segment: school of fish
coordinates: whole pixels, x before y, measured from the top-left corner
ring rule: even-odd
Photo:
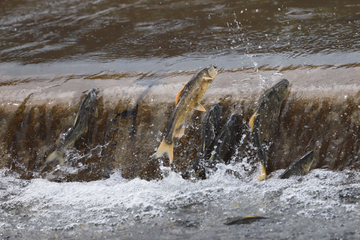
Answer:
[[[221,163],[228,164],[239,140],[238,136],[241,128],[236,114],[230,115],[222,125],[222,106],[221,102],[209,107],[207,111],[200,103],[201,99],[219,72],[216,65],[210,65],[198,71],[182,89],[178,93],[175,97],[175,107],[170,117],[164,138],[157,150],[155,156],[158,158],[167,153],[171,165],[174,160],[174,142],[176,138],[181,138],[185,133],[186,126],[189,122],[194,111],[199,111],[204,112],[201,136],[201,147],[198,152],[198,156],[193,163],[183,175],[184,178],[189,178],[192,170],[197,178],[206,178],[206,173],[207,169],[215,169],[216,164]],[[270,141],[274,141],[273,137],[276,133],[279,122],[280,109],[283,102],[289,94],[289,80],[283,79],[267,90],[261,97],[253,115],[249,120],[249,124],[253,143],[256,149],[259,160],[261,172],[258,178],[260,180],[266,179],[267,173],[267,165],[269,160],[263,147],[265,140]],[[61,143],[52,153],[47,156],[45,164],[58,160],[62,166],[64,163],[64,152],[75,143],[83,133],[87,131],[89,119],[93,116],[97,117],[97,112],[94,107],[98,92],[97,88],[92,88],[85,95],[80,105],[73,125],[66,133],[61,135]],[[294,175],[304,175],[309,171],[313,162],[313,151],[310,151],[301,158],[288,167],[279,178],[284,179]]]

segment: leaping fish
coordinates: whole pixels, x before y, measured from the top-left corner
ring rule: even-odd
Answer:
[[[46,158],[46,163],[48,163],[58,159],[61,165],[65,164],[64,163],[64,156],[63,158],[64,153],[67,148],[72,146],[75,142],[83,133],[87,131],[89,119],[92,113],[92,110],[97,96],[98,90],[92,87],[86,94],[81,103],[76,116],[73,126],[66,132],[65,136],[61,142],[60,146]]]
[[[267,166],[267,157],[263,149],[262,144],[266,134],[273,129],[275,121],[278,121],[280,112],[280,108],[282,103],[288,95],[289,91],[289,80],[283,79],[271,88],[266,91],[262,97],[259,104],[256,109],[255,112],[250,119],[249,123],[252,133],[252,137],[254,144],[257,149],[258,155],[260,159],[261,167],[261,175],[258,180],[264,180],[267,174],[266,172]],[[270,135],[274,133],[272,132]]]
[[[220,129],[221,117],[222,109],[222,105],[220,102],[207,109],[206,113],[204,114],[202,127],[201,138],[201,147],[196,159],[191,167],[186,171],[182,174],[183,178],[188,179],[191,175],[190,171],[194,170],[196,176],[201,178],[205,178],[205,166],[207,165],[208,161],[207,161],[210,156],[213,149],[214,143]]]
[[[202,97],[205,93],[209,86],[216,76],[218,72],[217,66],[211,65],[197,72],[191,79],[180,91],[176,96],[175,100],[176,106],[171,115],[168,125],[166,134],[159,147],[157,151],[156,157],[162,156],[166,152],[168,155],[171,164],[173,161],[174,136],[179,138],[184,135],[186,121],[191,117],[191,112],[194,110],[203,111],[207,111],[199,102]]]
[[[222,110],[222,106],[220,102],[219,102],[208,109],[204,118],[204,121],[202,129],[201,138],[201,148],[198,155],[199,155],[198,158],[206,158],[210,157],[211,151],[213,147],[215,140],[215,139],[218,134],[220,127],[221,114]]]
[[[298,175],[305,175],[310,169],[313,162],[313,157],[314,151],[310,151],[306,153],[306,154],[296,161],[283,172],[279,177],[281,179],[286,179],[290,177],[291,176]]]
[[[210,164],[214,165],[219,161],[223,162],[227,162],[231,156],[231,154],[229,157],[229,155],[235,147],[238,134],[239,130],[239,125],[238,120],[235,114],[232,114],[228,119],[218,136],[216,138],[214,142],[215,142],[212,153],[209,159]]]

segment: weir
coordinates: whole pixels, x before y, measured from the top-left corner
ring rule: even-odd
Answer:
[[[0,167],[10,169],[20,174],[22,178],[46,177],[56,181],[90,181],[108,177],[112,171],[118,171],[126,178],[158,179],[162,177],[161,165],[170,166],[167,156],[156,159],[154,155],[165,133],[171,113],[175,106],[175,95],[190,79],[196,71],[176,72],[161,73],[138,73],[134,72],[122,73],[103,73],[92,75],[29,76],[15,79],[11,77],[0,77]],[[256,151],[252,145],[248,123],[262,93],[283,77],[290,81],[290,93],[281,108],[278,131],[272,143],[268,143],[269,172],[286,168],[308,151],[314,150],[314,162],[311,169],[318,168],[325,168],[333,170],[360,169],[360,97],[359,66],[343,66],[313,66],[278,68],[246,68],[220,71],[200,103],[207,108],[220,101],[224,107],[222,122],[232,114],[236,114],[240,124],[239,130],[241,138],[237,145],[237,150],[228,163],[247,161],[255,167],[258,161]],[[91,88],[97,88],[99,92],[95,106],[98,110],[98,116],[91,117],[88,129],[66,153],[66,171],[55,164],[45,165],[45,159],[56,147],[60,141],[60,135],[65,132],[73,125],[79,105],[86,91]],[[184,172],[194,161],[201,146],[200,139],[203,113],[195,112],[182,138],[175,141],[173,171]]]

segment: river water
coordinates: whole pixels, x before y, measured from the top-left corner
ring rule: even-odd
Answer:
[[[213,62],[225,69],[235,69],[243,67],[254,67],[253,60],[260,66],[270,66],[337,65],[358,63],[359,55],[359,26],[360,22],[359,5],[357,0],[335,1],[268,1],[264,0],[248,1],[140,1],[124,1],[120,3],[107,0],[84,1],[80,0],[47,1],[43,0],[29,1],[9,1],[5,0],[0,2],[0,27],[1,37],[0,54],[1,60],[0,75],[21,75],[30,74],[35,75],[50,74],[91,73],[105,71],[127,72],[132,71],[142,72],[146,71],[193,70]]]
[[[261,76],[263,68],[279,69],[304,68],[304,74],[310,69],[325,68],[339,68],[351,71],[359,67],[360,51],[360,3],[356,0],[334,1],[281,1],[256,0],[252,1],[178,1],[174,0],[162,1],[58,0],[0,0],[0,85],[16,85],[20,79],[31,83],[64,75],[84,75],[122,73],[165,73],[173,71],[192,71],[209,64],[215,64],[229,72],[249,68]],[[17,174],[6,168],[0,169],[0,239],[13,239],[196,239],[360,239],[360,175],[358,170],[331,171],[326,169],[314,169],[306,176],[281,180],[277,178],[283,170],[276,170],[267,181],[260,182],[245,173],[247,159],[228,165],[218,165],[218,170],[210,175],[208,179],[194,182],[182,179],[181,175],[162,165],[160,180],[124,179],[118,171],[113,172],[108,179],[86,182],[51,182],[43,178],[21,179]],[[230,226],[224,224],[230,218],[255,214],[266,218],[250,224]],[[240,179],[226,174],[227,169],[236,170],[244,178]],[[317,79],[317,85],[330,86],[326,79]],[[359,85],[358,78],[352,82]]]

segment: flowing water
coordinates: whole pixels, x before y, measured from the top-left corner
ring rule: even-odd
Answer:
[[[263,183],[253,180],[244,181],[224,174],[225,166],[219,166],[220,170],[206,180],[195,182],[184,181],[180,175],[162,169],[169,174],[160,181],[147,181],[138,179],[126,180],[115,172],[109,179],[89,182],[55,183],[44,179],[22,180],[1,173],[1,212],[0,225],[3,239],[33,239],[78,238],[85,239],[184,239],[184,237],[192,239],[358,239],[360,235],[359,227],[360,177],[356,172],[333,172],[325,170],[315,169],[305,177],[282,180],[272,178]],[[248,225],[228,226],[223,224],[230,218],[255,214],[268,218]]]
[[[360,3],[354,0],[336,1],[276,1],[266,0],[240,1],[216,0],[212,1],[140,0],[136,1],[84,0],[0,0],[0,140],[1,161],[0,180],[0,239],[7,239],[272,239],[360,239],[360,179],[359,150],[360,82],[358,78],[360,53]],[[155,151],[167,118],[161,117],[168,111],[153,108],[149,110],[140,100],[163,101],[156,98],[157,90],[163,99],[173,98],[182,85],[177,80],[189,79],[195,70],[209,64],[217,64],[222,70],[217,77],[219,81],[211,94],[219,95],[248,93],[258,97],[260,92],[273,84],[275,78],[286,76],[292,84],[293,94],[284,106],[281,131],[289,134],[281,140],[293,139],[291,149],[297,153],[305,152],[305,146],[315,148],[315,167],[305,176],[281,180],[277,178],[286,166],[276,166],[268,180],[260,182],[247,172],[254,154],[236,154],[229,165],[220,164],[205,180],[183,180],[180,170],[161,160],[157,163],[156,177],[125,173],[121,167],[145,172],[138,165],[154,152],[141,153],[140,149]],[[55,170],[75,174],[86,168],[89,174],[63,182],[48,181],[34,166],[44,157],[43,150],[48,148],[73,119],[74,106],[84,90],[99,86],[101,90],[103,122],[95,130],[67,152],[67,166],[57,166]],[[105,159],[106,149],[119,143],[102,141],[112,129],[110,122],[121,119],[130,123],[124,125],[125,135],[136,136],[128,140],[144,138],[148,141],[145,131],[150,129],[155,143],[137,147],[137,157],[120,161],[133,161],[129,166],[113,167],[110,172],[98,175],[97,168],[102,164],[89,166],[77,160],[97,155]],[[134,98],[132,93],[136,94],[137,103],[130,105],[139,113],[126,120],[126,114],[133,116],[128,109],[116,108],[115,115],[121,117],[104,117],[110,102]],[[255,215],[267,218],[249,224],[241,225],[223,225],[232,217]],[[331,118],[347,127],[339,129],[335,124],[324,125]],[[46,100],[52,107],[30,107]],[[145,122],[153,115],[158,115],[158,123]],[[254,106],[247,102],[250,108],[243,116],[247,118]],[[228,170],[238,171],[238,177],[227,174]],[[124,144],[124,152],[132,150],[132,145]],[[317,99],[312,102],[308,100],[309,91]],[[140,121],[152,126],[148,128],[136,124]],[[76,149],[93,149],[89,154]],[[304,114],[296,118],[291,116],[300,112]],[[344,132],[350,135],[350,141],[345,138]],[[193,155],[183,152],[182,158]],[[187,144],[183,141],[177,149]],[[323,134],[326,138],[314,138]]]
[[[259,66],[320,65],[335,65],[359,63],[359,26],[360,22],[359,5],[357,0],[335,1],[268,1],[264,0],[252,1],[126,1],[120,3],[107,0],[84,1],[80,0],[62,1],[4,1],[0,2],[1,30],[1,41],[0,50],[1,62],[0,71],[1,75],[27,75],[85,73],[96,73],[102,71],[126,72],[131,71],[143,72],[165,70],[193,70],[211,63],[215,63],[223,68],[230,69],[252,66],[254,60]]]

